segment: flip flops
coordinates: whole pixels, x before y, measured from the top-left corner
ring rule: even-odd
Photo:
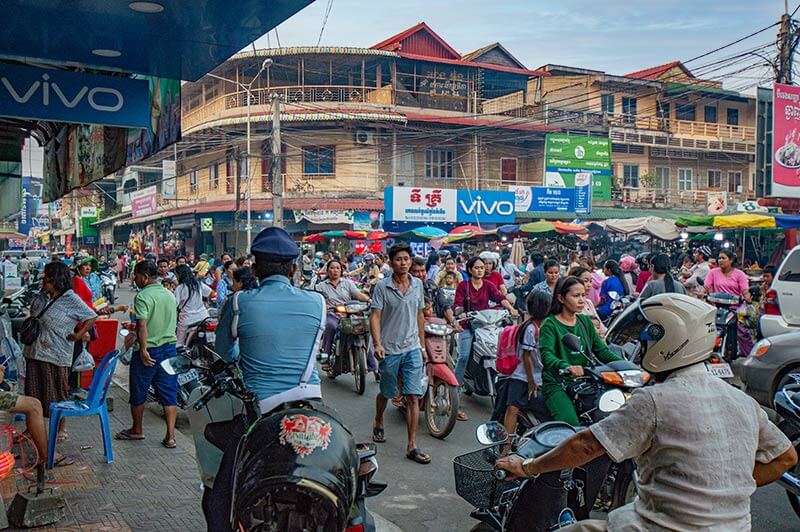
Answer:
[[[383,443],[387,440],[385,440],[384,432],[384,428],[381,428],[373,427],[373,434],[372,438],[374,442],[379,443]]]
[[[161,445],[168,449],[173,449],[177,447],[176,441],[174,439],[168,440],[165,438],[160,441]]]
[[[430,456],[429,456],[424,453],[418,448],[415,448],[408,452],[406,456],[407,458],[420,464],[428,464],[431,460]]]
[[[144,435],[140,435],[132,434],[129,429],[125,429],[115,434],[114,438],[118,440],[131,441],[137,441],[146,439]]]

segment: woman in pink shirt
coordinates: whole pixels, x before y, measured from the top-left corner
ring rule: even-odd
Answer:
[[[718,263],[719,267],[711,270],[707,275],[704,281],[704,287],[706,294],[717,293],[724,293],[736,296],[741,297],[743,293],[749,289],[749,282],[747,276],[740,270],[734,267],[736,260],[736,255],[733,251],[723,250],[718,257]]]

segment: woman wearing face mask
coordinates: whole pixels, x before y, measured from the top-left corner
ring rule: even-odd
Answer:
[[[592,324],[590,318],[583,314],[586,300],[584,283],[573,275],[559,281],[552,299],[549,316],[545,319],[540,330],[539,347],[544,368],[542,374],[542,391],[549,411],[555,419],[576,426],[580,424],[575,408],[564,387],[566,377],[559,375],[560,370],[568,370],[572,378],[584,376],[584,366],[589,365],[585,354],[591,353],[602,362],[606,363],[621,359],[608,349]],[[574,353],[562,343],[562,338],[568,334],[572,334],[580,338],[583,353]]]
[[[546,292],[552,296],[553,293],[560,277],[560,265],[556,260],[552,259],[546,261],[543,268],[545,273],[545,280],[539,283],[533,287],[532,291],[542,291]]]

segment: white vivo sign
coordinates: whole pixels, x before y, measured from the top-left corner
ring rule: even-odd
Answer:
[[[486,202],[481,195],[477,195],[474,199],[459,199],[459,209],[468,215],[486,216],[501,215],[513,215],[515,207],[513,202],[505,200]]]
[[[515,215],[514,192],[485,190],[448,189],[415,187],[386,187],[384,197],[387,215],[393,221],[433,223],[447,222],[496,223],[513,223]]]

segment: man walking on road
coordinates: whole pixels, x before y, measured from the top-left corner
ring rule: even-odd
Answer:
[[[388,252],[393,275],[381,280],[375,285],[371,307],[370,326],[376,357],[380,362],[380,392],[376,399],[376,415],[373,430],[373,441],[385,442],[383,415],[388,401],[397,394],[398,375],[402,376],[402,391],[407,403],[406,419],[408,435],[407,458],[421,464],[428,464],[431,458],[416,447],[416,435],[419,413],[419,399],[424,393],[422,382],[424,371],[423,349],[424,345],[424,303],[423,286],[419,279],[412,277],[409,273],[412,262],[410,247],[406,244],[395,244]]]
[[[139,352],[132,357],[130,365],[130,404],[133,423],[131,428],[120,431],[114,437],[119,440],[144,440],[142,421],[148,390],[152,385],[164,410],[166,425],[166,435],[161,442],[163,446],[170,449],[176,447],[174,430],[177,416],[177,376],[168,375],[160,365],[162,361],[176,355],[176,332],[177,310],[174,297],[157,279],[158,273],[156,265],[151,261],[141,261],[134,268],[134,281],[140,290],[133,301],[136,319],[136,339],[132,334],[125,338],[127,349],[138,339]]]

